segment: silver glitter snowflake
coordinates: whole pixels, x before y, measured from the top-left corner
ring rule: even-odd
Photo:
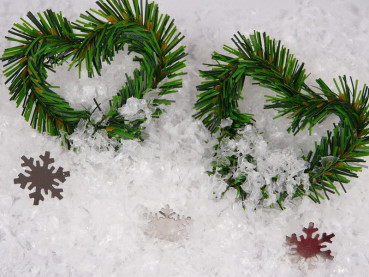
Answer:
[[[55,188],[54,186],[58,186],[59,184],[56,180],[60,181],[61,183],[65,183],[66,177],[70,176],[69,170],[64,172],[62,167],[59,167],[57,171],[53,172],[56,167],[47,168],[50,164],[54,163],[54,159],[50,157],[50,152],[46,151],[44,155],[39,156],[43,163],[42,167],[40,164],[40,161],[36,161],[36,165],[34,165],[34,159],[23,156],[21,158],[24,162],[20,165],[23,167],[27,167],[31,170],[24,170],[30,176],[26,176],[22,173],[19,174],[17,178],[14,179],[14,184],[20,184],[21,189],[25,189],[28,183],[30,183],[28,187],[29,191],[36,187],[35,191],[29,194],[29,197],[34,199],[34,205],[38,205],[40,200],[41,201],[45,200],[42,194],[42,189],[47,196],[49,190],[52,198],[57,197],[60,201],[63,197],[60,193],[64,190],[59,188]]]
[[[155,213],[154,216],[151,212],[149,215],[146,215],[149,220],[149,225],[145,233],[146,235],[163,240],[171,241],[171,242],[180,240],[188,238],[188,234],[187,227],[191,218],[178,215],[173,210],[169,208],[169,205],[167,205],[159,211],[159,214]]]

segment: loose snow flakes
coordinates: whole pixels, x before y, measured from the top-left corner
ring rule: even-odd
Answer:
[[[169,205],[167,205],[159,211],[159,214],[155,213],[154,216],[151,212],[149,215],[146,215],[149,220],[149,225],[145,233],[146,235],[163,240],[172,241],[170,242],[178,241],[182,239],[187,239],[188,235],[187,226],[191,218],[178,215],[173,210],[169,208]]]
[[[14,179],[14,184],[20,184],[21,189],[25,189],[28,183],[30,183],[28,187],[29,191],[36,187],[36,190],[28,195],[29,197],[34,199],[33,205],[38,205],[40,200],[43,202],[44,198],[42,194],[42,189],[47,196],[49,190],[52,198],[57,197],[60,201],[63,197],[60,193],[64,190],[59,188],[55,188],[54,186],[58,186],[59,184],[56,180],[62,183],[65,183],[66,177],[70,177],[70,172],[66,171],[64,172],[62,167],[59,167],[56,172],[53,172],[56,167],[47,168],[50,164],[54,163],[54,159],[50,157],[50,152],[46,151],[44,155],[39,156],[43,163],[42,167],[40,164],[40,161],[36,161],[36,165],[34,165],[34,159],[23,156],[20,158],[24,161],[21,165],[23,168],[27,167],[31,170],[24,170],[30,176],[26,176],[22,173],[18,174],[18,178]]]
[[[312,237],[313,233],[317,232],[319,228],[314,228],[314,223],[310,222],[308,228],[303,228],[303,232],[307,234],[305,239],[303,235],[300,236],[300,242],[297,238],[295,233],[290,237],[286,236],[286,240],[288,245],[297,247],[291,249],[295,251],[294,255],[299,255],[306,259],[320,255],[322,258],[331,260],[334,258],[331,254],[331,250],[321,251],[321,249],[328,246],[322,244],[326,242],[328,243],[332,243],[331,239],[336,235],[332,234],[328,235],[324,232],[320,240],[319,238],[319,234],[316,234],[314,238]]]

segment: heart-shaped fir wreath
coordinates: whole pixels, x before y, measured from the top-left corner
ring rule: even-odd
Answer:
[[[119,112],[119,108],[126,104],[128,99],[132,97],[141,99],[150,91],[157,90],[157,97],[148,103],[153,112],[152,117],[158,117],[161,112],[159,105],[163,104],[168,105],[173,101],[164,99],[163,96],[177,91],[182,85],[182,80],[177,77],[183,74],[180,70],[185,67],[185,46],[177,46],[183,38],[168,15],[161,15],[156,4],[147,2],[143,4],[137,0],[133,0],[131,5],[130,0],[111,0],[107,1],[99,0],[97,4],[100,9],[88,11],[75,22],[70,22],[59,13],[48,10],[36,17],[30,12],[26,15],[30,21],[22,20],[22,24],[15,24],[9,32],[13,37],[7,37],[8,41],[17,42],[16,46],[5,49],[2,59],[5,63],[4,75],[8,78],[6,83],[11,83],[9,88],[12,100],[23,107],[22,115],[30,122],[31,126],[41,132],[46,132],[50,135],[63,137],[70,148],[70,143],[67,135],[72,133],[81,120],[86,120],[88,125],[93,127],[95,131],[105,129],[109,137],[118,139],[141,139],[142,123],[146,121],[146,117],[130,120]],[[110,109],[99,120],[95,120],[92,114],[101,107],[94,98],[97,107],[93,110],[73,110],[67,101],[53,91],[53,86],[47,82],[48,71],[54,71],[55,67],[66,62],[71,62],[70,67],[77,65],[80,71],[84,61],[89,77],[93,77],[95,73],[100,74],[103,61],[110,63],[118,51],[128,44],[128,51],[140,54],[133,59],[139,62],[140,68],[135,70],[132,77],[127,77],[126,83],[118,93],[110,100]]]
[[[325,197],[329,198],[329,193],[340,193],[335,185],[340,184],[345,192],[344,184],[349,182],[349,177],[357,177],[357,172],[361,170],[365,161],[362,157],[369,156],[369,119],[368,115],[369,99],[369,88],[365,85],[359,90],[358,81],[349,80],[345,77],[339,77],[339,83],[334,79],[338,95],[321,79],[316,80],[318,87],[314,89],[304,83],[308,76],[305,72],[304,66],[278,41],[256,31],[248,38],[238,33],[232,40],[237,48],[223,46],[227,54],[213,53],[212,58],[216,63],[210,64],[211,70],[199,71],[205,81],[197,87],[199,94],[194,108],[199,111],[193,117],[203,118],[203,122],[211,133],[218,133],[218,143],[215,147],[216,151],[212,171],[208,174],[215,174],[225,181],[227,187],[223,194],[231,188],[235,189],[240,200],[244,203],[259,186],[258,203],[267,202],[273,197],[282,209],[284,199],[307,195],[318,204]],[[300,178],[296,175],[287,177],[293,180],[294,187],[287,190],[284,184],[278,184],[280,176],[272,176],[261,185],[258,179],[253,182],[247,182],[258,169],[257,157],[250,155],[250,151],[241,151],[235,142],[248,133],[253,121],[252,115],[239,112],[238,104],[246,76],[250,77],[259,85],[275,91],[277,96],[267,96],[267,109],[273,108],[279,111],[278,117],[288,115],[292,120],[291,126],[288,130],[295,134],[309,125],[310,132],[314,125],[321,122],[331,114],[337,115],[340,120],[332,131],[327,131],[327,136],[322,137],[320,144],[315,143],[315,151],[310,151],[303,159],[308,163],[303,172],[308,178]],[[239,166],[246,163],[251,170],[244,170]],[[225,119],[229,124],[224,124]]]

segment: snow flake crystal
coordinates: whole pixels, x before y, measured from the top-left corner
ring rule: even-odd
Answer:
[[[314,238],[311,236],[319,229],[314,227],[314,223],[310,222],[308,228],[303,228],[303,232],[307,235],[305,239],[303,235],[300,236],[300,242],[297,238],[295,233],[290,237],[286,236],[286,240],[288,245],[294,245],[298,246],[292,249],[296,251],[295,255],[297,254],[305,258],[305,259],[313,257],[319,255],[324,258],[331,260],[334,258],[331,254],[331,250],[321,251],[321,249],[328,246],[322,244],[326,242],[328,243],[332,243],[331,239],[336,235],[332,234],[328,235],[324,232],[320,240],[319,238],[319,234],[316,234]]]
[[[159,211],[159,216],[156,212],[155,216],[151,213],[147,216],[149,220],[149,226],[145,233],[148,236],[157,238],[163,240],[172,241],[177,241],[181,239],[187,238],[187,232],[186,228],[191,218],[182,216],[182,217],[174,212],[171,208],[167,205]]]
[[[21,189],[25,189],[28,183],[30,183],[28,187],[29,191],[36,187],[36,190],[28,195],[29,197],[34,199],[34,205],[38,205],[40,200],[43,202],[44,198],[42,194],[43,189],[47,196],[49,190],[52,198],[57,197],[60,201],[63,197],[60,193],[64,190],[59,188],[55,188],[54,186],[58,186],[59,184],[56,180],[62,183],[64,183],[67,177],[71,176],[70,175],[69,171],[63,171],[63,167],[59,167],[56,172],[53,172],[55,168],[54,166],[48,167],[50,164],[54,163],[54,159],[50,157],[50,152],[46,151],[44,155],[39,156],[43,163],[42,167],[40,164],[40,161],[36,161],[36,165],[34,165],[34,159],[23,156],[21,158],[24,162],[20,165],[23,167],[27,167],[31,170],[24,170],[30,176],[26,176],[22,173],[19,174],[17,178],[14,179],[14,184],[20,184]]]

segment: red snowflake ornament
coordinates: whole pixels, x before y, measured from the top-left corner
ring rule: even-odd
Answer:
[[[34,159],[23,156],[21,158],[24,162],[20,165],[23,167],[27,167],[31,170],[24,170],[30,176],[25,176],[24,174],[20,173],[17,178],[14,179],[14,184],[20,184],[21,189],[25,189],[28,183],[30,183],[28,187],[29,191],[35,188],[35,191],[29,194],[29,197],[34,199],[34,205],[38,205],[40,200],[41,201],[45,200],[42,194],[42,189],[47,196],[49,190],[52,198],[57,197],[60,201],[63,197],[60,192],[63,192],[63,189],[53,187],[60,185],[56,180],[62,183],[64,183],[67,177],[71,176],[70,175],[69,171],[63,171],[63,167],[59,167],[55,173],[54,171],[55,167],[53,166],[49,167],[50,164],[54,163],[54,159],[50,157],[50,152],[46,151],[44,155],[39,156],[43,163],[42,167],[40,164],[40,161],[36,161],[36,165],[34,165]]]
[[[331,239],[335,236],[333,233],[328,236],[325,232],[319,240],[319,234],[317,234],[313,238],[313,233],[317,232],[319,228],[314,228],[314,223],[310,222],[308,228],[303,228],[303,232],[306,233],[306,239],[302,234],[300,237],[300,242],[297,238],[295,233],[290,237],[286,236],[286,240],[288,245],[297,247],[291,248],[297,252],[295,254],[302,256],[306,259],[319,255],[324,258],[331,260],[334,258],[331,254],[331,250],[321,251],[321,249],[327,247],[326,245],[321,245],[324,243],[332,243]]]

